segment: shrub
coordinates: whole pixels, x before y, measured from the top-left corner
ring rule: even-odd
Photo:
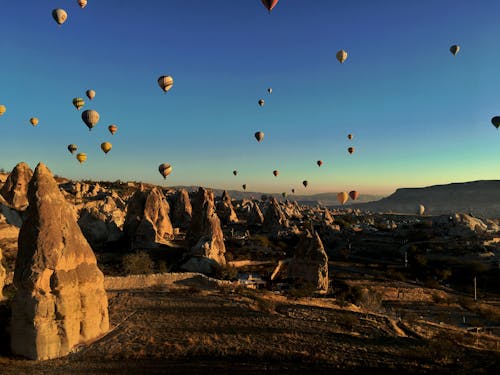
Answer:
[[[133,274],[150,274],[154,272],[154,263],[146,252],[142,251],[134,253],[125,255],[123,258],[122,263],[123,268],[126,274],[132,275]]]

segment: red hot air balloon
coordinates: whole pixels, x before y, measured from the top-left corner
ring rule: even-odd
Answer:
[[[349,194],[350,197],[353,201],[358,199],[359,195],[359,192],[355,191],[350,191]]]
[[[277,4],[280,1],[278,0],[261,0],[262,3],[266,8],[269,12],[270,13]]]
[[[318,167],[321,167],[323,163],[322,160],[318,160],[317,163]]]

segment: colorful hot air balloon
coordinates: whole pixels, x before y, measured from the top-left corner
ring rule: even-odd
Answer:
[[[86,91],[86,93],[87,97],[91,100],[93,100],[96,94],[96,92],[94,90],[90,89]]]
[[[308,185],[308,181],[306,180],[305,179],[302,183],[304,187],[307,187]]]
[[[262,99],[261,98],[258,102],[259,106],[263,107],[265,103],[266,102]]]
[[[337,194],[337,199],[341,205],[344,205],[347,201],[349,197],[348,193],[346,192],[341,192]]]
[[[118,127],[116,125],[112,124],[113,125],[109,125],[108,128],[109,132],[113,135],[115,134],[118,129]]]
[[[355,191],[350,191],[349,193],[349,197],[354,201],[358,199],[359,195],[359,192]]]
[[[83,114],[81,115],[82,119],[86,125],[89,129],[89,132],[98,122],[100,117],[98,112],[94,110],[87,110],[81,113]]]
[[[59,25],[61,25],[66,22],[67,18],[67,14],[65,10],[61,9],[54,9],[52,12],[52,16],[54,19],[58,24]]]
[[[496,129],[498,130],[500,126],[500,116],[496,116],[491,119],[491,122]]]
[[[80,98],[74,98],[72,102],[76,109],[79,110],[83,107],[85,103],[84,99]]]
[[[260,142],[264,139],[264,133],[261,131],[259,131],[254,134],[256,135],[254,135],[257,141]]]
[[[170,76],[162,76],[158,78],[158,83],[161,88],[165,93],[169,91],[172,87],[174,83],[174,81],[172,77]]]
[[[162,176],[163,176],[165,180],[166,178],[172,171],[172,167],[171,165],[167,163],[162,163],[158,168],[159,171]]]
[[[321,167],[323,163],[322,160],[319,160],[315,163],[317,163],[318,167]]]
[[[268,88],[267,90],[269,94],[272,94],[273,89],[272,88]]]
[[[0,105],[0,116],[2,116],[6,111],[6,107],[4,105]]]
[[[355,150],[354,147],[349,147],[348,150],[349,154],[353,154]]]
[[[424,214],[425,210],[425,206],[421,204],[419,206],[418,204],[417,211],[417,215],[423,216],[422,215]]]
[[[30,118],[30,122],[33,127],[36,127],[38,125],[39,121],[39,119],[35,117],[31,117],[33,118]]]
[[[102,152],[103,151],[106,155],[112,148],[112,144],[108,142],[103,142],[101,145]]]
[[[457,54],[460,50],[460,46],[458,45],[453,45],[450,47],[450,51],[455,57]]]
[[[87,3],[87,0],[78,0],[78,4],[82,9],[86,7]]]
[[[235,171],[234,169],[233,174],[235,177],[238,173],[238,171],[236,170]]]
[[[279,171],[277,170],[275,170],[272,172],[275,177],[277,177],[279,175]]]
[[[337,52],[336,55],[337,60],[342,64],[346,61],[348,57],[348,53],[345,50],[341,50]]]
[[[270,13],[277,4],[279,0],[261,0],[263,5],[264,5],[269,12]]]
[[[348,134],[348,136],[347,136],[349,140],[352,140],[353,139],[353,135],[352,134]]]
[[[72,154],[75,154],[73,153],[77,150],[77,146],[75,144],[71,144],[67,146],[68,151]]]
[[[247,186],[248,185],[244,184],[242,186],[243,190],[246,190]]]
[[[81,164],[87,160],[87,155],[84,153],[80,153],[76,155],[76,158],[80,163]]]

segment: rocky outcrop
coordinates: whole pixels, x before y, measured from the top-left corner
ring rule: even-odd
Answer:
[[[225,255],[225,247],[223,233],[221,228],[220,221],[215,211],[214,196],[213,192],[200,187],[193,201],[193,214],[190,227],[186,237],[189,250],[189,260],[181,267],[190,272],[212,273],[218,267],[226,264]]]
[[[291,203],[290,201],[286,200],[282,205],[282,210],[287,218],[288,219],[295,219],[299,220],[303,218],[303,216],[301,212],[296,203]]]
[[[254,202],[251,202],[250,209],[250,211],[247,217],[247,225],[255,226],[258,225],[262,225],[264,222],[264,217],[260,209],[258,204]]]
[[[5,282],[6,276],[6,272],[2,264],[2,260],[3,256],[2,254],[2,250],[0,247],[0,301],[4,299],[3,294],[3,289]]]
[[[14,284],[17,290],[12,304],[11,343],[12,352],[32,359],[42,360],[60,357],[68,354],[77,345],[97,338],[109,330],[107,295],[104,289],[104,278],[96,263],[96,258],[77,224],[74,211],[66,202],[51,173],[46,166],[40,163],[37,167],[28,189],[29,206],[19,236],[19,248],[14,275]]]
[[[173,238],[173,229],[169,215],[170,207],[164,195],[155,187],[150,190],[137,190],[128,202],[127,211],[124,227],[124,232],[131,244],[131,248],[153,248],[163,244],[168,244],[168,240]]]
[[[226,190],[224,190],[222,195],[221,200],[217,206],[217,213],[222,223],[226,225],[229,224],[233,224],[238,223],[238,218],[233,206],[231,198]]]
[[[192,212],[192,208],[188,192],[184,189],[180,189],[175,196],[172,213],[172,222],[175,227],[185,228],[189,226],[191,220]]]
[[[460,213],[456,213],[451,215],[444,215],[433,218],[433,226],[438,233],[459,237],[472,237],[487,232],[488,227],[482,220],[466,214]]]
[[[328,292],[328,258],[323,246],[323,244],[319,236],[316,232],[312,233],[307,229],[300,238],[295,250],[294,256],[288,267],[288,274],[289,278],[293,279],[295,283],[301,286],[312,286],[317,292],[324,293]]]
[[[263,231],[271,233],[276,233],[288,227],[289,225],[288,221],[283,213],[279,204],[275,197],[272,197],[269,204],[264,216]]]
[[[333,217],[332,217],[328,208],[325,208],[322,218],[323,222],[324,223],[328,225],[333,223],[334,221]]]
[[[14,167],[0,191],[0,194],[10,206],[18,210],[25,210],[28,204],[27,193],[28,185],[33,173],[29,166],[25,163],[21,162]]]

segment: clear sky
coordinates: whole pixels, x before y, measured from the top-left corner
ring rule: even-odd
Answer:
[[[295,188],[298,194],[357,190],[363,193],[389,193],[398,187],[413,187],[452,182],[499,178],[500,135],[490,123],[491,116],[500,115],[500,0],[315,0],[281,0],[270,16],[259,0],[149,0],[145,1],[89,0],[86,9],[79,9],[76,0],[1,0],[0,45],[0,101],[8,110],[0,119],[0,166],[9,169],[22,160],[33,166],[43,160],[53,172],[74,179],[137,180],[170,185],[200,185],[237,190],[245,182],[249,191],[282,192]],[[102,119],[90,134],[71,102],[74,97],[83,97],[90,87],[98,93],[84,108],[98,110]],[[173,89],[164,95],[156,83],[160,75],[173,75],[175,82]],[[53,9],[60,7],[68,11],[68,21],[59,28],[50,15]],[[74,142],[89,160],[81,166],[65,148]],[[165,183],[156,169],[163,161],[173,164],[173,171]],[[343,66],[336,61],[335,53],[344,48],[350,56]],[[99,148],[102,141],[113,142],[113,149],[106,157]],[[258,144],[252,135],[259,130],[265,131],[265,140]],[[449,51],[451,44],[460,44],[461,50],[455,58]],[[112,122],[120,128],[113,137],[106,128]],[[41,119],[37,128],[28,125],[31,116]],[[261,97],[267,102],[262,109],[256,103]],[[306,178],[310,184],[306,191],[300,183]],[[356,150],[352,156],[346,152],[351,144]],[[320,169],[315,165],[318,158],[325,162]],[[278,179],[272,176],[273,169],[281,171]]]

